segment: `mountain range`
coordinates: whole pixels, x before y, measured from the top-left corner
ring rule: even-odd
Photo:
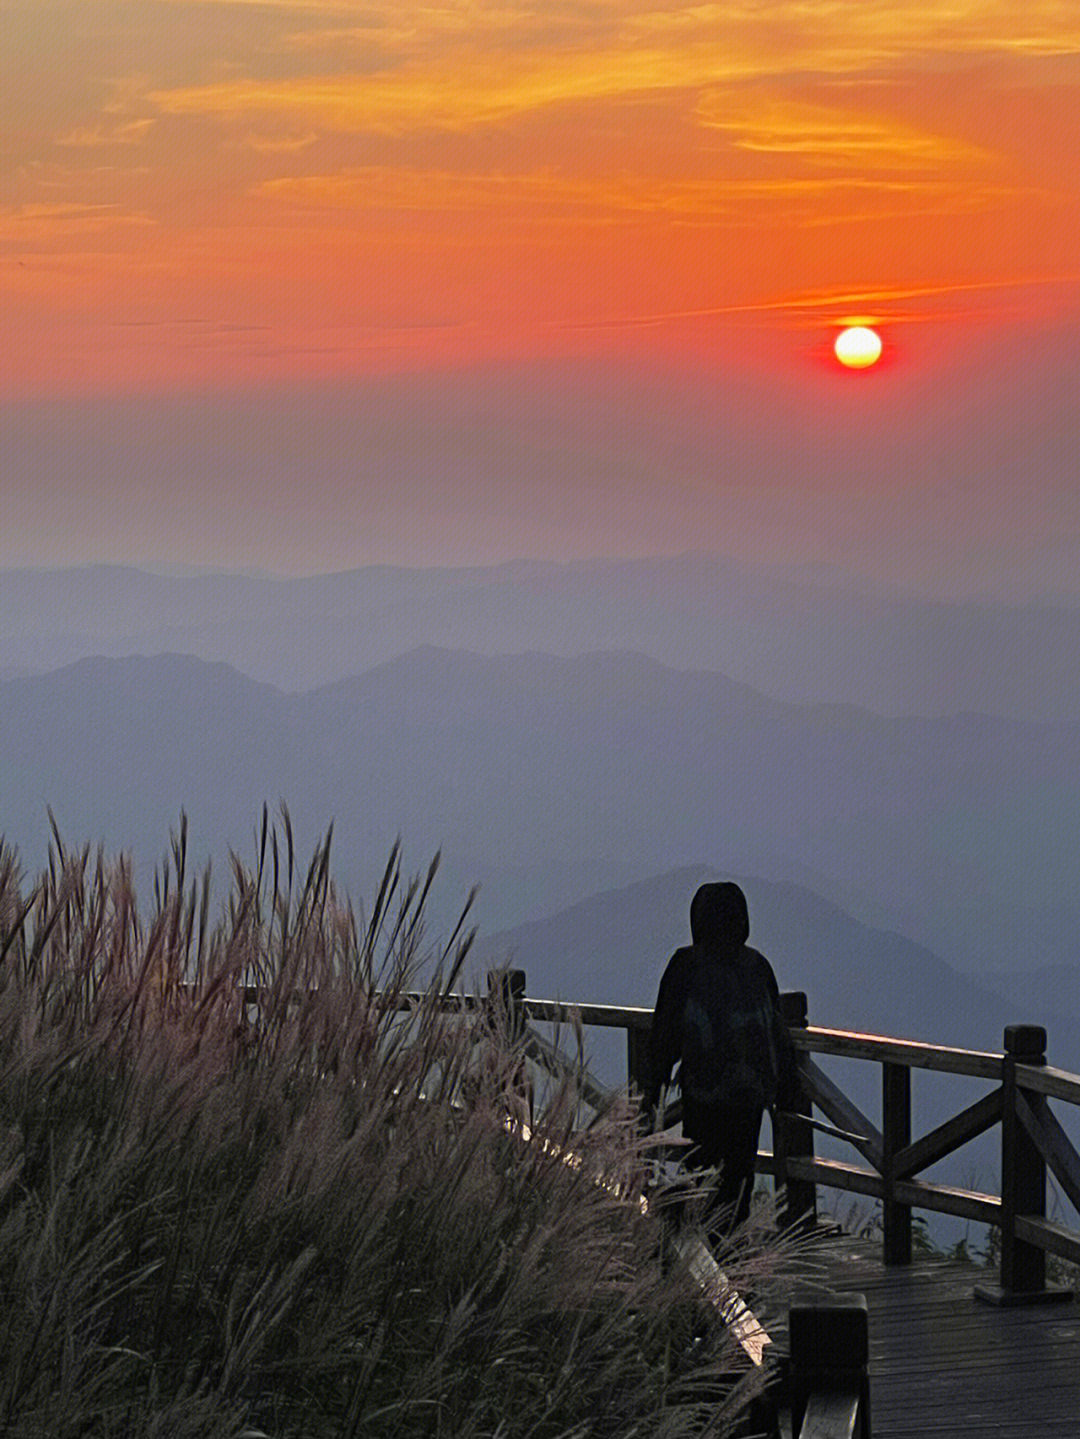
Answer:
[[[286,694],[223,665],[181,656],[85,660],[51,674],[0,681],[0,826],[33,865],[43,857],[49,804],[69,837],[129,849],[144,866],[160,855],[182,808],[204,853],[247,852],[262,803],[288,802],[306,841],[335,821],[338,864],[354,891],[371,884],[398,833],[419,866],[441,848],[450,885],[483,884],[479,914],[488,931],[545,915],[589,894],[689,864],[704,864],[799,884],[874,926],[898,931],[970,972],[1072,963],[1080,906],[1074,880],[1080,858],[1080,723],[1040,724],[972,715],[889,719],[849,706],[791,706],[716,673],[677,670],[637,654],[483,656],[428,647],[303,694]]]
[[[715,672],[681,670],[636,653],[485,655],[426,646],[308,692],[285,692],[224,664],[182,655],[85,659],[49,673],[0,677],[0,832],[32,871],[44,860],[50,806],[66,839],[132,853],[141,891],[183,809],[190,818],[192,860],[254,857],[254,832],[263,804],[288,803],[301,855],[334,822],[334,874],[363,907],[399,834],[414,870],[441,849],[444,869],[428,913],[433,938],[453,926],[470,885],[481,882],[471,973],[508,962],[525,969],[532,995],[651,1006],[665,959],[687,938],[689,898],[706,878],[739,877],[751,903],[752,941],[772,959],[783,988],[807,990],[812,1023],[997,1050],[1005,1023],[1045,1023],[1052,1062],[1080,1071],[1080,975],[1072,951],[1080,913],[1074,878],[1080,858],[1080,722],[1045,723],[972,714],[888,718],[851,705],[791,704]],[[915,1079],[916,1130],[929,1127],[974,1098],[970,1082],[932,1075]],[[998,1158],[990,1135],[935,1174],[947,1182],[992,1184]],[[870,1116],[879,1112],[880,1071],[843,1060],[826,1066]],[[626,1075],[622,1036],[592,1030],[588,1042],[593,1067],[610,1083]]]
[[[1080,1019],[1063,1017],[1062,1008],[1018,993],[1006,998],[897,933],[866,925],[802,886],[693,865],[597,895],[547,917],[481,939],[471,959],[476,975],[504,963],[525,970],[527,995],[568,1001],[653,1006],[662,969],[675,948],[689,942],[689,902],[700,883],[734,878],[746,892],[751,922],[750,942],[770,958],[782,990],[805,990],[812,1025],[902,1036],[955,1047],[1001,1051],[1006,1023],[1034,1023],[1046,1026],[1051,1063],[1080,1071]],[[913,1125],[916,1136],[952,1116],[988,1089],[985,1083],[927,1071],[912,1075]],[[995,1129],[926,1171],[939,1182],[995,1191],[1000,1170],[1000,1134]],[[874,1123],[881,1117],[881,1066],[848,1059],[821,1058],[821,1066]],[[585,1031],[586,1059],[592,1073],[609,1086],[626,1083],[626,1047],[622,1031],[591,1028]],[[964,1235],[964,1227],[935,1215],[929,1226],[938,1243],[952,1243]],[[849,1161],[856,1157],[845,1144],[817,1136],[816,1152]],[[564,1050],[574,1053],[573,1039],[562,1038]]]
[[[766,566],[701,554],[673,557],[556,563],[520,561],[490,567],[409,569],[380,566],[293,580],[254,574],[161,574],[111,565],[59,570],[0,570],[0,672],[54,669],[82,658],[180,653],[229,664],[254,679],[297,693],[349,677],[425,644],[495,655],[537,650],[566,657],[601,650],[631,650],[679,668],[714,670],[790,703],[852,703],[886,715],[941,715],[966,710],[1041,722],[1080,717],[1080,621],[1075,594],[1016,600],[929,598],[820,567]]]
[[[988,985],[955,970],[939,956],[899,934],[863,923],[801,885],[692,865],[599,894],[543,918],[480,938],[471,960],[478,973],[505,963],[525,971],[528,995],[579,1002],[652,1007],[662,969],[675,948],[689,943],[689,903],[699,884],[733,878],[746,893],[751,920],[750,942],[769,957],[782,990],[801,990],[807,993],[809,1022],[826,1027],[887,1034],[959,1047],[1001,1050],[1006,1023],[1032,1023],[1046,1026],[1055,1063],[1080,1069],[1080,1019],[1062,1017],[1062,1009],[1018,992],[1005,997]],[[596,1030],[590,1042],[608,1061],[608,1077],[625,1074],[625,1056],[617,1044],[612,1060]]]

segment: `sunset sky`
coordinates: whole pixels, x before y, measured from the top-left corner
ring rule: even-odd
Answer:
[[[1017,591],[1065,582],[1080,534],[1077,380],[1080,376],[1080,8],[1074,0],[748,0],[685,4],[640,0],[138,0],[0,0],[0,460],[0,564],[172,560],[310,572],[379,560],[424,563],[711,548],[764,558],[832,563],[930,585],[945,570],[975,588],[1007,570]],[[829,347],[845,318],[875,322],[886,345],[881,365],[861,375],[839,371]]]

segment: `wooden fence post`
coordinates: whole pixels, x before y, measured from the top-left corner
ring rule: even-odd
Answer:
[[[516,1044],[524,1037],[526,1018],[525,1005],[526,973],[514,968],[488,971],[488,1003],[496,1026],[502,1021],[506,1026],[506,1036],[511,1044]],[[531,1131],[533,1125],[534,1092],[528,1067],[524,1052],[510,1077],[506,1094],[510,1119]],[[500,1022],[500,1014],[506,1016]]]
[[[628,1026],[626,1030],[628,1086],[640,1096],[647,1090],[650,1074],[650,1030]]]
[[[799,1118],[790,1116],[775,1122],[774,1146],[780,1153],[778,1166],[786,1187],[786,1206],[783,1220],[788,1226],[797,1223],[812,1229],[817,1220],[816,1187],[813,1181],[793,1178],[787,1172],[787,1161],[792,1158],[814,1158],[813,1131],[809,1123]],[[784,1021],[790,1029],[806,1028],[808,1023],[807,997],[804,991],[781,993],[781,1010]],[[793,1115],[810,1117],[813,1105],[801,1081],[802,1053],[796,1052],[800,1080],[798,1096],[792,1108]]]
[[[889,1062],[883,1062],[883,1177],[884,1181],[883,1214],[883,1256],[885,1265],[910,1265],[912,1256],[912,1219],[910,1206],[897,1203],[893,1197],[893,1163],[895,1154],[911,1143],[911,1072],[907,1066]]]
[[[1006,1027],[1004,1033],[1001,1193],[1002,1200],[1000,1284],[976,1286],[975,1295],[986,1302],[1009,1306],[1049,1302],[1071,1297],[1072,1290],[1046,1286],[1046,1251],[1016,1237],[1016,1216],[1046,1218],[1046,1166],[1043,1157],[1020,1121],[1017,1105],[1016,1065],[1046,1065],[1046,1030],[1038,1025],[1014,1025]]]
[[[848,1294],[834,1296],[815,1304],[792,1306],[789,1316],[790,1359],[789,1372],[793,1435],[806,1439],[851,1433],[855,1439],[870,1439],[868,1312],[864,1294]],[[853,1428],[848,1422],[853,1412],[856,1416]]]
[[[489,1001],[502,1006],[505,1012],[509,1039],[516,1041],[523,1034],[525,1019],[524,1002],[526,986],[526,972],[518,969],[500,969],[487,972]]]

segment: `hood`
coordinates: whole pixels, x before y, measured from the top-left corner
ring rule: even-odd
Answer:
[[[708,950],[732,952],[745,944],[749,936],[749,920],[745,895],[739,886],[732,882],[716,882],[703,885],[697,890],[691,905],[690,917],[692,938],[695,946]]]

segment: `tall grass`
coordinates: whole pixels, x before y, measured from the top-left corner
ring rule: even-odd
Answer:
[[[579,1102],[572,1080],[548,1090],[527,1143],[512,1119],[527,1102],[521,1045],[498,1007],[449,1014],[441,1000],[460,980],[470,937],[462,926],[437,950],[424,937],[424,903],[433,875],[406,885],[395,850],[369,916],[359,916],[331,882],[329,835],[304,873],[297,871],[289,823],[268,833],[265,813],[254,867],[232,861],[231,890],[213,925],[209,873],[190,878],[183,824],[145,916],[136,901],[129,863],[53,845],[48,870],[31,886],[0,841],[0,1431],[11,1439],[123,1436],[218,1439],[393,1435],[493,1439],[729,1433],[752,1388],[723,1377],[737,1364],[734,1343],[686,1274],[666,1262],[660,1216],[619,1197],[641,1185],[649,1157],[629,1104],[617,1104],[582,1133],[573,1131]],[[243,985],[260,986],[259,1005],[245,1003]],[[421,998],[404,998],[423,977]]]

